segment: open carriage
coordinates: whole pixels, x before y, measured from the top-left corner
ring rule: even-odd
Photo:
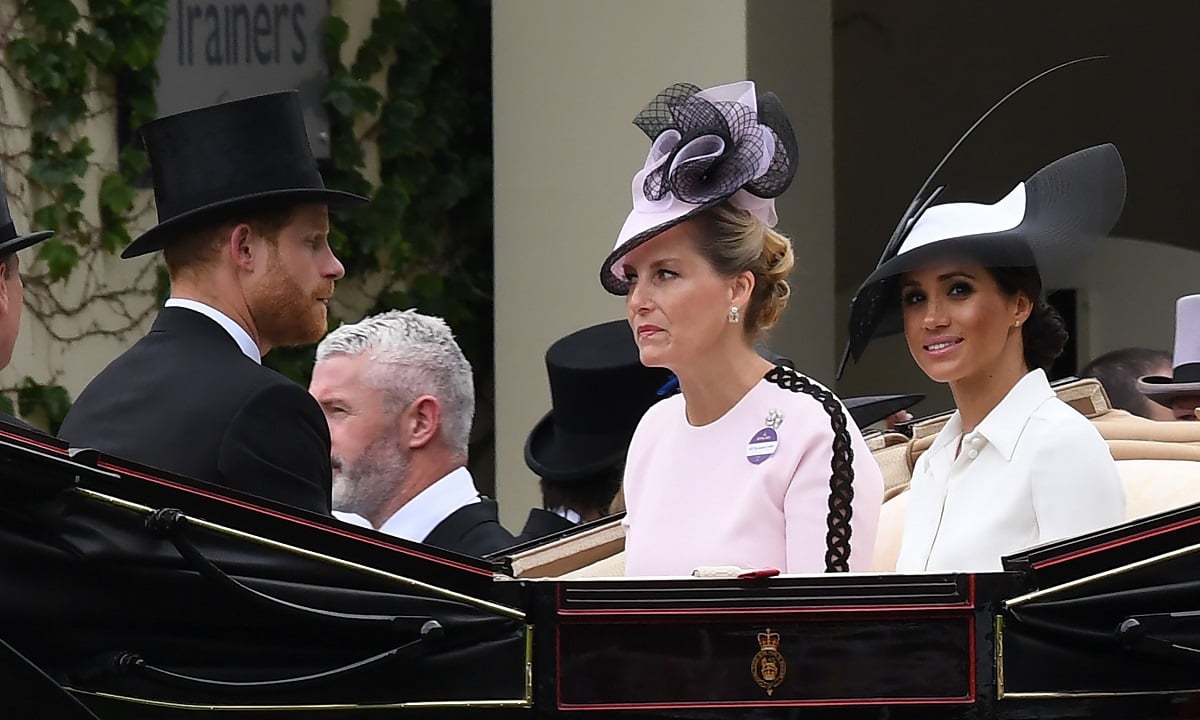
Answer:
[[[469,559],[219,488],[199,485],[87,451],[71,454],[66,448],[6,430],[0,438],[0,560],[5,586],[0,614],[0,661],[6,685],[0,708],[57,717],[148,718],[242,715],[273,717],[564,717],[1179,718],[1200,716],[1200,505],[1179,505],[1200,496],[1200,430],[1184,424],[1148,426],[1109,410],[1097,385],[1085,383],[1059,388],[1060,395],[1094,419],[1113,447],[1130,493],[1131,519],[1121,526],[1006,557],[1004,573],[903,575],[891,573],[732,578],[623,579],[618,576],[623,538],[617,520],[591,524],[490,560]],[[885,504],[885,522],[900,523],[905,469],[938,419],[917,425],[914,441],[873,440],[897,496]]]

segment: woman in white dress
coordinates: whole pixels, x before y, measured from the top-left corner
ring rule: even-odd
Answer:
[[[1118,217],[1124,200],[1124,169],[1115,147],[1104,145],[1082,150],[1047,166],[995,204],[957,203],[934,205],[904,220],[879,265],[859,290],[852,309],[850,355],[857,358],[888,315],[898,313],[910,353],[930,379],[949,385],[957,409],[914,468],[897,571],[999,571],[1003,556],[1043,542],[1075,536],[1122,522],[1125,500],[1116,467],[1105,442],[1089,421],[1056,397],[1044,372],[1062,351],[1068,337],[1060,315],[1041,298],[1044,276],[1056,280],[1079,261],[1091,241],[1107,233]]]

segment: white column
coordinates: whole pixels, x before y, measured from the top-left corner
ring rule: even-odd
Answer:
[[[825,383],[832,383],[838,349],[835,345],[834,194],[832,0],[754,0],[748,3],[748,64],[750,76],[761,90],[772,90],[783,103],[794,128],[800,151],[800,167],[790,188],[777,202],[780,230],[792,238],[797,262],[790,280],[792,297],[778,327],[772,332],[768,342],[775,351],[794,360],[798,369]]]
[[[551,407],[543,354],[550,343],[576,329],[624,315],[622,299],[604,293],[598,282],[599,264],[610,250],[631,203],[630,180],[644,159],[650,143],[630,121],[660,89],[682,80],[705,86],[744,79],[746,72],[746,4],[727,0],[606,0],[602,2],[555,0],[506,0],[493,4],[495,220],[496,423],[497,493],[505,526],[517,531],[529,507],[540,504],[536,479],[524,464],[523,447],[529,430]]]

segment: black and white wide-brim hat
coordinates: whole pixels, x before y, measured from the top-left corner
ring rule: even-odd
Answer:
[[[1070,285],[1082,260],[1100,238],[1113,228],[1123,208],[1126,188],[1124,166],[1120,154],[1112,143],[1082,149],[1047,165],[994,204],[950,203],[929,206],[909,221],[888,246],[875,271],[863,282],[852,303],[847,354],[857,362],[871,339],[884,327],[899,327],[900,304],[897,283],[901,274],[950,258],[966,258],[985,267],[1037,267],[1045,288]]]
[[[1172,377],[1144,376],[1137,381],[1138,390],[1147,397],[1161,405],[1170,408],[1175,398],[1187,396],[1200,396],[1200,295],[1190,295],[1179,298],[1176,303],[1174,351]]]
[[[633,121],[653,142],[642,169],[635,175],[632,183],[633,209],[625,221],[612,252],[605,259],[600,272],[602,286],[612,294],[623,295],[629,292],[621,261],[626,254],[661,233],[725,201],[746,210],[773,228],[777,222],[774,201],[790,184],[797,170],[798,150],[794,132],[778,98],[772,93],[757,94],[753,81],[743,81],[703,90],[692,84],[676,84],[662,91]]]

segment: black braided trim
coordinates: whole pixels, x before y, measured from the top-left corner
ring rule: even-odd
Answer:
[[[818,401],[829,416],[834,436],[832,447],[830,491],[828,503],[827,530],[826,572],[848,572],[849,568],[854,471],[853,466],[854,455],[846,416],[839,401],[830,391],[819,386],[806,377],[787,367],[777,366],[765,375],[765,379],[788,391],[808,394]]]

